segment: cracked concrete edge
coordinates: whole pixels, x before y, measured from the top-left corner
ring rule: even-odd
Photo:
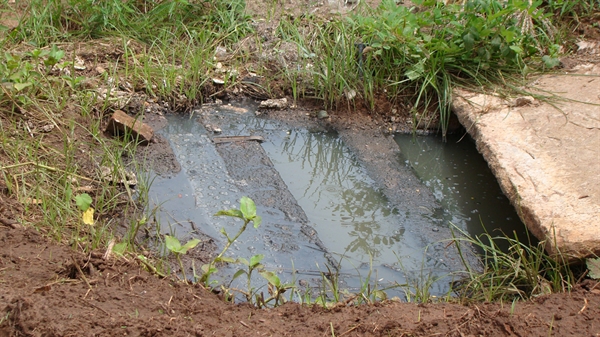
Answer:
[[[500,143],[503,139],[492,139],[488,128],[479,122],[488,114],[508,115],[510,103],[495,96],[473,93],[458,89],[454,93],[452,108],[461,123],[476,142],[478,151],[482,154],[499,183],[501,188],[516,209],[521,219],[533,235],[539,239],[546,241],[546,250],[553,255],[559,254],[572,262],[589,257],[600,256],[600,230],[596,224],[598,215],[600,215],[600,206],[589,200],[582,199],[569,191],[561,191],[558,200],[548,201],[546,195],[538,192],[536,183],[526,181],[527,179],[550,180],[544,187],[552,186],[552,177],[548,177],[545,171],[537,165],[533,179],[529,172],[519,172],[510,161],[516,159],[526,161],[528,156],[534,157],[526,149],[528,144],[522,144],[520,157],[517,149],[512,153],[506,154],[507,146]],[[528,130],[517,131],[525,134]],[[525,178],[524,173],[530,176]]]

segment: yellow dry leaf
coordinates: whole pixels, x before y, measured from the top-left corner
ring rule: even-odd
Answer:
[[[84,224],[91,225],[95,224],[94,223],[93,217],[94,211],[95,210],[91,207],[84,212],[83,213],[82,217]]]

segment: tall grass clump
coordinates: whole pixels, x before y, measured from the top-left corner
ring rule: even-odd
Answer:
[[[479,301],[512,301],[516,299],[526,299],[556,292],[564,292],[570,290],[576,280],[567,260],[560,252],[552,256],[548,255],[545,250],[546,241],[542,241],[535,245],[531,245],[528,241],[522,242],[516,236],[513,238],[505,235],[493,236],[487,232],[477,237],[470,236],[458,228],[454,227],[458,235],[452,239],[459,251],[465,270],[459,277],[459,281],[454,283],[454,291],[465,299]],[[476,267],[468,263],[461,248],[462,244],[468,244],[481,252],[482,267]],[[508,250],[504,250],[499,247],[499,242],[504,242],[509,246]]]
[[[58,43],[112,38],[109,43],[116,43],[115,48],[125,49],[125,54],[114,66],[125,69],[125,74],[136,88],[143,88],[150,94],[172,103],[179,102],[174,106],[194,105],[202,102],[202,90],[208,74],[214,70],[213,56],[217,47],[222,46],[229,49],[242,38],[253,32],[250,18],[245,12],[244,0],[228,1],[187,1],[183,0],[163,1],[123,1],[117,0],[101,1],[73,0],[68,2],[57,0],[32,0],[24,11],[18,26],[10,31],[1,42],[6,48],[23,43],[41,48]],[[130,48],[133,40],[139,48]]]
[[[188,1],[184,0],[164,1],[130,1],[112,0],[104,1],[72,0],[67,2],[59,0],[32,0],[28,4],[18,26],[7,37],[14,42],[22,41],[38,46],[42,46],[61,41],[77,39],[94,39],[111,35],[123,35],[148,43],[167,30],[173,38],[183,38],[189,27],[206,29],[214,34],[215,39],[228,40],[237,40],[251,32],[248,15],[244,14],[245,4],[242,0],[230,1]]]
[[[365,56],[365,71],[372,73],[389,87],[397,88],[391,92],[412,92],[414,99],[414,109],[424,109],[433,104],[437,106],[444,136],[450,112],[449,107],[452,97],[452,88],[458,85],[481,87],[501,83],[507,78],[524,76],[527,71],[526,59],[546,53],[545,46],[554,43],[535,32],[547,21],[545,13],[538,7],[539,3],[531,4],[527,1],[466,1],[464,5],[445,5],[441,2],[425,1],[415,1],[421,9],[397,6],[394,1],[386,0],[371,14],[353,16],[348,21],[356,30],[361,41],[369,46]]]
[[[529,73],[537,69],[550,68],[557,65],[558,46],[555,31],[540,3],[523,0],[499,1],[468,0],[461,4],[444,4],[440,1],[412,1],[417,5],[412,7],[398,6],[394,0],[385,0],[376,8],[372,9],[367,6],[359,6],[355,14],[345,18],[336,18],[323,22],[310,17],[281,19],[275,35],[283,42],[297,45],[297,60],[292,64],[286,60],[281,64],[281,76],[291,85],[294,98],[305,97],[321,99],[326,107],[334,107],[353,101],[354,97],[362,98],[370,109],[376,110],[375,102],[378,95],[386,95],[392,102],[398,101],[412,107],[415,124],[425,126],[432,120],[439,119],[443,135],[446,134],[453,87],[460,86],[481,89],[509,83],[518,83]]]
[[[600,10],[600,0],[581,0],[577,1],[561,0],[549,0],[544,2],[549,11],[553,12],[563,19],[571,19],[578,23],[584,18],[594,18],[594,14],[597,18],[598,13]]]

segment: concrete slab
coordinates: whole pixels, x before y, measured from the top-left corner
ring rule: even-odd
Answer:
[[[579,66],[570,73],[545,75],[534,82],[532,89],[541,92],[550,92],[564,98],[553,105],[527,98],[508,101],[489,95],[471,93],[456,89],[452,107],[461,122],[476,141],[478,150],[485,158],[504,192],[516,208],[522,220],[536,237],[546,241],[546,249],[553,254],[559,252],[572,260],[600,254],[600,65],[588,64]]]

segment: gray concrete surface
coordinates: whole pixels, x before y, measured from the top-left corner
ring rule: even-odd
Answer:
[[[456,90],[452,107],[461,122],[476,141],[479,152],[484,156],[505,193],[516,208],[522,220],[536,237],[546,241],[547,251],[553,254],[559,252],[571,260],[579,259],[600,254],[600,64],[582,64],[567,72],[542,76],[535,81],[529,89],[542,94],[553,93],[563,98],[550,103],[525,97],[519,99],[505,100],[489,95],[479,94]]]

